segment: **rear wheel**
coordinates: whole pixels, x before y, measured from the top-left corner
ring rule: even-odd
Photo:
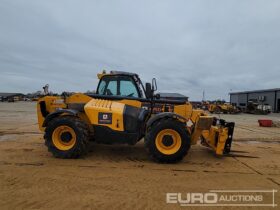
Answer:
[[[149,128],[145,137],[145,145],[149,153],[155,161],[166,163],[170,163],[177,162],[183,159],[183,158],[187,153],[190,147],[190,138],[184,124],[175,119],[168,118],[166,119],[162,119],[156,122]]]
[[[77,158],[87,153],[90,134],[89,129],[87,124],[78,118],[69,116],[65,116],[63,117],[59,117],[54,119],[50,122],[46,128],[45,133],[45,144],[48,148],[48,149],[55,157],[60,158]]]

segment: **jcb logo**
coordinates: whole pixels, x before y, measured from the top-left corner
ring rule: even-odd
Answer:
[[[100,112],[98,115],[98,123],[101,124],[112,124],[112,113],[106,113]]]

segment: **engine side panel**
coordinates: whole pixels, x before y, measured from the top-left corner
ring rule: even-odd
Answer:
[[[125,104],[108,100],[98,99],[92,99],[85,105],[84,109],[88,117],[91,124],[96,125],[100,125],[105,126],[117,131],[124,131],[124,122],[123,115],[125,107]]]

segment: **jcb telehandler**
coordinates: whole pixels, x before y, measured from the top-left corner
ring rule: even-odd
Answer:
[[[160,95],[153,93],[157,90],[156,80],[153,78],[152,83],[146,83],[145,88],[137,74],[124,72],[112,71],[109,73],[104,72],[97,75],[100,80],[95,94],[83,94],[79,93],[70,95],[65,95],[60,97],[54,96],[46,96],[38,100],[37,109],[39,126],[40,130],[45,132],[44,139],[49,151],[56,157],[61,158],[77,158],[87,153],[89,141],[93,141],[106,144],[124,143],[134,145],[144,137],[145,146],[153,159],[159,162],[169,163],[179,161],[185,156],[192,145],[201,140],[202,145],[212,148],[217,155],[226,154],[230,152],[234,127],[234,122],[229,122],[209,116],[202,110],[194,110],[189,102],[183,100],[161,99]]]

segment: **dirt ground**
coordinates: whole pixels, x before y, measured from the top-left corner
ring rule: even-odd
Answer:
[[[199,145],[194,145],[183,161],[177,164],[158,164],[153,162],[148,158],[142,141],[135,146],[110,146],[93,144],[90,153],[82,159],[70,160],[55,159],[47,150],[43,141],[43,136],[37,128],[37,124],[35,103],[27,102],[18,102],[16,103],[0,103],[0,209],[7,209],[100,209],[175,209],[186,208],[178,204],[166,204],[166,193],[172,192],[185,193],[206,192],[213,190],[278,190],[275,197],[275,203],[280,205],[280,128],[262,128],[258,126],[257,120],[262,118],[280,120],[280,114],[271,114],[266,116],[242,114],[236,115],[223,115],[219,117],[236,122],[232,156],[220,158],[215,157],[211,151]],[[253,209],[253,207],[218,207],[222,209]],[[196,208],[203,209],[210,209],[214,207],[189,207],[188,209]]]

